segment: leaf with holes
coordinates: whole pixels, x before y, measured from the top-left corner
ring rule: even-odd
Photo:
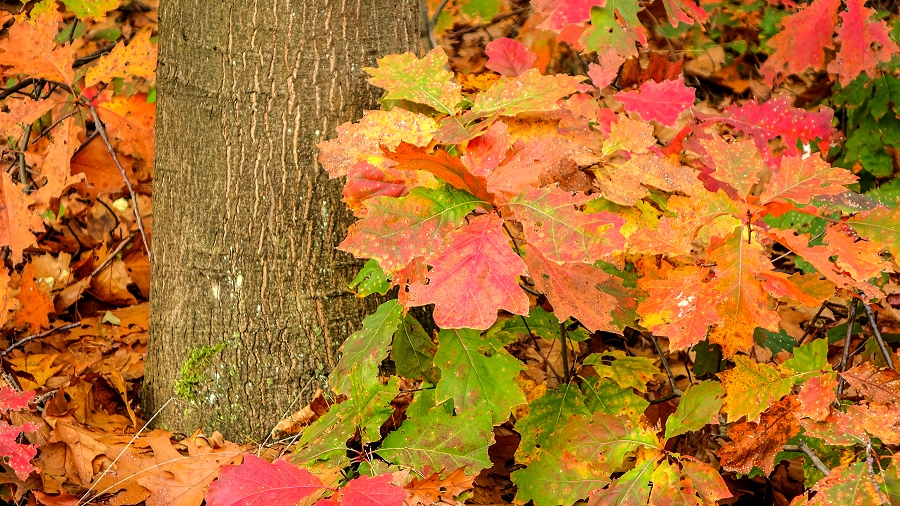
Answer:
[[[862,72],[875,76],[874,70],[879,64],[888,62],[900,51],[900,47],[892,39],[887,25],[883,19],[872,19],[877,13],[874,9],[866,8],[864,0],[847,0],[845,11],[841,13],[841,24],[835,30],[841,45],[834,60],[828,65],[828,71],[838,75],[840,84],[846,87]]]
[[[773,404],[762,414],[758,423],[750,421],[736,424],[730,427],[728,431],[731,441],[722,446],[717,452],[724,469],[747,474],[755,467],[759,467],[768,476],[774,469],[774,457],[789,439],[800,432],[800,423],[793,414],[800,405],[794,397],[788,397]]]
[[[806,6],[802,6],[796,13],[781,18],[783,28],[765,43],[776,50],[759,69],[768,84],[780,81],[792,74],[800,74],[809,68],[820,70],[825,64],[825,50],[833,48],[833,30],[837,23],[837,11],[841,4],[840,0],[815,0]]]

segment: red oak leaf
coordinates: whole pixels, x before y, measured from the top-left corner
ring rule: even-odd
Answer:
[[[727,184],[736,190],[739,198],[745,198],[760,180],[759,174],[765,170],[765,165],[758,151],[751,142],[744,140],[738,140],[730,143],[717,136],[700,140],[712,161],[715,171],[711,174],[712,178]]]
[[[499,166],[509,148],[510,142],[507,125],[500,120],[492,124],[483,134],[469,141],[466,146],[462,161],[472,174],[476,176],[486,176]]]
[[[830,405],[836,401],[836,389],[838,385],[835,373],[829,373],[814,376],[806,381],[803,385],[797,397],[802,408],[796,412],[797,416],[811,418],[817,421],[823,420],[828,416]]]
[[[637,292],[622,287],[620,280],[591,265],[577,262],[564,263],[560,265],[547,259],[535,248],[529,248],[526,254],[526,263],[537,290],[546,295],[553,307],[555,316],[562,320],[569,316],[575,317],[587,328],[592,331],[602,330],[616,333],[622,331],[627,321],[634,321],[633,312],[637,302]]]
[[[817,138],[824,140],[831,139],[834,131],[831,125],[834,111],[825,107],[820,108],[820,112],[810,112],[791,106],[789,97],[781,96],[759,104],[754,100],[748,101],[741,105],[731,105],[720,115],[710,115],[700,112],[696,113],[697,117],[706,122],[721,121],[746,134],[751,135],[759,150],[769,158],[771,152],[768,145],[769,140],[781,137],[786,145],[786,155],[798,155],[797,141],[810,142]]]
[[[526,273],[525,263],[514,253],[502,228],[503,221],[495,213],[473,218],[469,224],[451,233],[448,246],[445,253],[429,262],[435,267],[428,273],[429,285],[410,285],[410,297],[414,305],[435,304],[434,317],[435,323],[442,328],[460,328],[487,329],[495,322],[498,309],[504,309],[515,314],[526,315],[529,310],[529,299],[519,286],[517,277]]]
[[[812,154],[808,156],[789,156],[782,158],[780,167],[775,172],[760,197],[760,201],[763,205],[776,199],[790,200],[798,204],[807,204],[812,197],[838,194],[846,191],[845,185],[856,183],[858,178],[849,171],[839,167],[833,167],[818,154]]]
[[[466,166],[462,164],[458,158],[440,150],[432,154],[421,148],[402,142],[394,152],[384,150],[384,156],[397,163],[397,168],[401,170],[419,170],[429,172],[443,181],[458,189],[464,190],[484,200],[489,201],[493,200],[493,195],[487,191],[487,183],[484,177],[473,175]]]
[[[890,39],[889,30],[884,20],[870,19],[877,11],[864,7],[866,0],[847,0],[846,5],[847,10],[841,14],[842,23],[836,30],[841,46],[835,58],[828,66],[828,71],[838,75],[841,86],[846,86],[862,72],[866,72],[869,76],[874,76],[874,70],[879,63],[890,61],[894,55],[900,52],[900,47]]]
[[[588,213],[575,209],[595,197],[582,194],[573,194],[555,186],[526,190],[510,201],[509,206],[518,220],[522,222],[528,244],[541,251],[542,255],[555,262],[580,262],[591,263],[624,249],[625,239],[619,231],[625,220],[619,216],[608,212]]]
[[[656,335],[668,337],[670,341],[670,349],[677,350],[687,348],[703,340],[707,335],[709,327],[724,322],[715,311],[715,294],[711,284],[705,283],[710,269],[693,266],[684,266],[677,269],[669,270],[664,279],[640,278],[639,285],[641,290],[647,292],[648,296],[639,304],[637,312],[642,318],[642,323]]]
[[[34,469],[30,461],[37,455],[37,446],[29,444],[21,444],[17,442],[18,436],[23,432],[33,432],[39,429],[39,425],[30,422],[20,426],[12,426],[4,421],[0,421],[0,457],[8,459],[8,463],[12,468],[19,479],[25,480]]]
[[[527,70],[532,67],[537,58],[537,54],[530,51],[521,43],[515,40],[504,37],[492,41],[486,45],[485,52],[489,58],[484,67],[506,76],[515,77],[522,74]]]
[[[273,464],[251,454],[245,454],[243,464],[222,466],[218,480],[210,485],[206,500],[207,506],[248,506],[260,504],[297,504],[302,500],[326,488],[318,478],[308,471],[297,467],[284,460],[276,460]]]
[[[571,24],[585,22],[590,18],[591,8],[594,6],[602,6],[606,4],[606,0],[535,0],[533,5],[536,12],[546,17],[546,19],[540,26],[541,28],[559,31]]]
[[[833,33],[837,20],[837,11],[841,4],[841,0],[815,0],[807,6],[802,7],[797,13],[782,18],[783,28],[766,43],[776,50],[759,69],[769,85],[792,74],[798,74],[809,68],[816,70],[821,69],[825,62],[825,48],[833,48]]]
[[[622,103],[627,111],[636,113],[646,120],[656,120],[667,126],[674,126],[680,114],[692,106],[695,98],[695,89],[684,86],[684,79],[680,76],[675,80],[666,80],[659,83],[649,80],[643,83],[637,91],[618,92],[614,97]]]
[[[365,215],[363,203],[370,198],[379,196],[400,197],[408,194],[410,188],[421,185],[420,172],[397,169],[390,161],[381,160],[378,166],[361,159],[351,167],[347,174],[347,178],[343,191],[344,200],[357,216],[361,217]]]
[[[692,0],[662,0],[664,6],[668,15],[669,21],[673,27],[677,27],[679,23],[693,24],[695,19],[699,23],[705,22],[708,17],[706,11]]]
[[[340,495],[339,501],[342,506],[402,506],[408,494],[406,490],[390,483],[393,478],[389,473],[373,477],[361,476],[352,480],[345,486],[338,491]]]
[[[613,83],[618,76],[620,68],[625,59],[611,49],[604,52],[600,55],[598,64],[592,63],[589,64],[588,75],[591,79],[594,86],[598,89],[602,89]]]

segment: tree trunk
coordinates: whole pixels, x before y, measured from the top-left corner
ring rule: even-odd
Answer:
[[[359,118],[366,109],[376,108],[379,91],[367,85],[364,70],[385,54],[416,50],[418,19],[416,0],[331,1],[327,0],[276,0],[272,5],[248,1],[165,0],[160,9],[159,91],[154,202],[151,328],[143,394],[145,419],[164,406],[154,425],[186,433],[198,428],[220,431],[234,440],[263,439],[282,415],[302,407],[301,388],[307,398],[336,362],[336,349],[374,307],[346,290],[359,265],[350,257],[335,250],[352,218],[341,200],[341,181],[331,181],[317,163],[315,143],[334,135],[335,125]]]

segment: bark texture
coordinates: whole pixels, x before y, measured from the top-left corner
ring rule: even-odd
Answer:
[[[366,109],[376,108],[380,91],[367,85],[363,69],[385,54],[417,50],[418,13],[416,0],[275,0],[261,4],[254,0],[165,0],[160,7],[157,137],[152,248],[153,252],[150,339],[143,396],[145,419],[164,406],[153,425],[186,433],[197,429],[218,430],[234,440],[263,439],[281,416],[304,405],[298,395],[304,385],[324,378],[335,363],[337,348],[375,306],[358,299],[345,288],[360,264],[335,249],[352,217],[341,201],[341,182],[329,180],[316,161],[316,143],[334,134],[335,125],[359,118]]]

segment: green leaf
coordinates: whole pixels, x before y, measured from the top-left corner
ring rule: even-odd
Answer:
[[[549,340],[561,338],[560,322],[554,314],[546,311],[538,305],[530,309],[529,315],[524,317],[516,316],[499,322],[486,332],[486,335],[498,339],[501,343],[508,344],[515,342],[522,336],[529,336],[529,330],[536,336]],[[590,338],[590,333],[580,326],[566,332],[569,339],[575,342],[580,342]],[[567,330],[573,323],[571,319],[566,319]]]
[[[704,381],[688,388],[682,396],[675,413],[667,419],[666,424],[665,438],[668,439],[681,434],[701,429],[709,423],[721,407],[723,402],[721,398],[725,395],[725,390],[718,381]]]
[[[440,371],[434,366],[433,358],[437,348],[423,327],[411,314],[407,314],[404,318],[402,323],[394,335],[392,355],[396,368],[396,375],[411,379],[425,378],[432,383],[436,383],[440,377]]]
[[[696,376],[700,376],[711,373],[715,374],[721,371],[722,365],[722,360],[721,347],[717,344],[710,343],[708,339],[704,339],[691,349],[695,354],[693,367],[693,371]]]
[[[109,11],[117,9],[120,3],[119,0],[62,0],[67,10],[72,12],[80,19],[99,17],[103,16]]]
[[[805,345],[794,349],[793,352],[793,357],[785,361],[783,365],[799,374],[822,371],[830,368],[827,360],[828,348],[828,343],[827,339],[816,339]],[[807,378],[803,377],[797,379],[797,384],[802,383]]]
[[[650,482],[651,476],[656,467],[657,459],[645,459],[612,483],[609,488],[592,495],[592,499],[598,504],[619,505],[623,506],[647,504],[651,491]]]
[[[495,16],[498,12],[501,4],[500,0],[468,0],[462,4],[461,11],[464,14],[468,16],[477,16],[484,20],[488,21]]]
[[[648,401],[642,397],[635,394],[632,388],[624,388],[620,386],[612,379],[592,376],[585,379],[581,385],[584,395],[585,406],[592,413],[601,413],[620,416],[624,415],[635,421],[639,419],[649,405]]]
[[[781,367],[775,367],[768,364],[759,363],[739,354],[735,359],[735,367],[719,374],[722,384],[726,392],[724,404],[724,412],[728,414],[729,421],[735,421],[743,416],[747,416],[748,422],[754,420],[773,403],[790,393],[796,377],[787,375],[788,369]]]
[[[449,472],[465,466],[467,475],[477,474],[480,470],[492,466],[486,449],[494,442],[491,418],[488,413],[472,411],[453,416],[439,405],[416,419],[407,419],[398,429],[387,436],[378,452],[379,456],[391,462],[401,463],[418,471],[423,475],[443,470]]]
[[[380,427],[395,412],[390,403],[399,392],[399,378],[393,378],[384,386],[375,378],[365,378],[361,369],[353,369],[348,378],[349,387],[348,400],[333,406],[330,410],[308,427],[304,429],[294,454],[295,460],[307,463],[325,460],[334,465],[346,465],[346,442],[360,429],[363,444],[380,440]]]
[[[612,49],[620,56],[626,58],[638,54],[634,44],[638,42],[646,43],[641,33],[643,29],[637,15],[641,7],[637,0],[608,0],[604,7],[592,7],[591,12],[591,25],[582,37],[582,41],[587,51],[595,51],[601,53],[608,48]],[[617,21],[617,16],[624,21],[624,27]]]
[[[341,347],[342,355],[337,365],[329,376],[329,383],[333,391],[340,394],[350,395],[351,386],[350,381],[352,371],[357,368],[361,370],[361,378],[375,378],[381,361],[386,357],[392,336],[399,326],[402,320],[402,307],[397,300],[391,300],[380,305],[374,314],[367,317],[363,320],[363,328],[350,335]]]
[[[424,58],[419,59],[411,52],[389,55],[379,59],[377,68],[368,67],[363,69],[371,76],[368,82],[386,90],[384,100],[406,100],[430,106],[442,114],[453,115],[457,110],[457,106],[463,99],[459,85],[453,82],[453,73],[446,69],[447,58],[443,50],[440,46],[430,51]]]
[[[567,420],[576,414],[590,414],[584,405],[582,392],[574,384],[570,383],[549,390],[529,404],[529,410],[527,415],[515,423],[515,429],[521,436],[521,441],[516,452],[517,460],[524,461],[533,453],[538,446],[544,447],[549,444],[550,434],[565,424]]]
[[[515,78],[502,78],[488,90],[478,95],[471,110],[473,114],[484,114],[497,113],[507,116],[513,116],[524,113],[535,113],[551,111],[558,109],[557,101],[577,91],[577,86],[581,79],[570,76],[562,75],[543,75],[536,69],[530,69]]]
[[[358,296],[363,297],[376,293],[383,295],[390,289],[391,284],[383,270],[375,259],[369,259],[349,285],[350,290],[356,290]]]
[[[592,354],[584,360],[584,365],[592,365],[600,377],[612,379],[625,388],[634,388],[643,392],[647,389],[646,383],[653,379],[654,375],[660,372],[651,359],[643,357],[630,357],[620,350],[613,350],[608,352]],[[609,365],[604,364],[611,356],[614,360]]]
[[[784,351],[791,352],[796,344],[796,340],[783,329],[778,332],[774,332],[758,327],[754,331],[754,337],[755,341],[758,345],[763,346],[768,349],[774,354]]]
[[[530,500],[534,506],[545,506],[570,505],[585,497],[592,491],[602,488],[610,483],[609,479],[598,474],[588,462],[579,460],[566,450],[552,451],[539,450],[538,458],[530,463],[526,468],[515,471],[511,474],[511,480],[517,485],[516,504],[523,504]]]
[[[438,338],[438,348],[433,362],[441,369],[441,380],[437,386],[436,398],[438,403],[452,398],[458,412],[490,412],[492,421],[496,426],[507,420],[513,407],[527,402],[515,378],[519,371],[525,368],[521,362],[507,353],[495,339],[481,336],[478,331],[469,329],[448,329],[440,331]]]

